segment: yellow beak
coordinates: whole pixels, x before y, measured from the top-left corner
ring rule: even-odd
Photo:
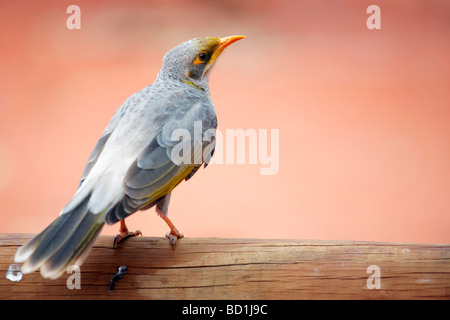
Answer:
[[[242,35],[234,35],[236,36],[232,36],[221,38],[219,44],[218,49],[217,47],[216,52],[219,54],[227,47],[233,43],[246,37]]]
[[[212,55],[205,69],[204,74],[207,72],[214,63],[217,58],[225,49],[226,48],[233,43],[246,37],[242,35],[233,35],[235,36],[231,36],[220,38],[219,43],[219,44]]]

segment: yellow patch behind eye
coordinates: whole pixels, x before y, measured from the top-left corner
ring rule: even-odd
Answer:
[[[195,61],[191,64],[195,65],[199,65],[198,64],[204,63],[204,60],[203,62],[198,59],[200,58],[196,57]]]

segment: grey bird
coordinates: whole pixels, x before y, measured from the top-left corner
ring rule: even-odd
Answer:
[[[162,67],[153,83],[128,98],[114,115],[92,152],[83,173],[78,189],[73,197],[50,225],[16,252],[15,262],[22,263],[21,271],[25,274],[39,269],[43,277],[54,279],[64,274],[68,266],[74,264],[81,265],[105,223],[112,224],[121,221],[120,233],[114,243],[141,232],[129,232],[123,220],[138,210],[143,210],[156,206],[156,211],[167,223],[171,230],[168,236],[174,241],[182,235],[167,217],[171,192],[179,183],[192,177],[202,165],[206,166],[214,151],[217,122],[215,110],[210,97],[208,83],[210,72],[218,57],[227,46],[245,37],[243,36],[231,36],[222,38],[208,37],[196,38],[185,42],[170,50],[164,57]],[[200,138],[196,137],[197,128],[201,128]],[[186,136],[195,138],[189,140]]]

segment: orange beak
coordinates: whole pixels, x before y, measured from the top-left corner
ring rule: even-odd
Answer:
[[[226,48],[233,43],[242,39],[246,37],[242,35],[234,35],[236,36],[232,36],[221,38],[220,39],[219,44],[212,55],[205,69],[204,73],[206,73],[214,63],[217,58],[225,49]]]
[[[215,50],[220,52],[219,53],[219,54],[227,47],[233,43],[242,39],[246,37],[245,36],[239,35],[234,35],[236,36],[232,36],[221,38],[219,44],[218,48]]]

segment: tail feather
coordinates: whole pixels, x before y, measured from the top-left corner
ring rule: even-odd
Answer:
[[[52,278],[56,278],[64,273],[69,265],[74,264],[81,265],[82,261],[79,259],[86,249],[90,248],[90,244],[96,237],[101,230],[104,224],[99,222],[99,214],[95,215],[89,212],[84,219],[78,228],[80,228],[75,232],[72,235],[56,253],[51,258],[46,260],[41,267],[41,272],[44,277]]]
[[[29,273],[41,268],[41,273],[43,277],[50,278],[57,278],[65,272],[68,266],[76,262],[83,254],[86,250],[90,248],[89,244],[95,239],[104,224],[104,213],[94,214],[89,211],[87,206],[89,201],[90,194],[85,199],[69,212],[62,214],[43,231],[28,243],[18,250],[15,257],[15,262],[24,262],[21,269],[23,273]]]

